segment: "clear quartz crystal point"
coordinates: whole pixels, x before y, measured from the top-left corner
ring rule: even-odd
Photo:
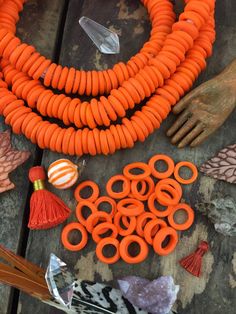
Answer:
[[[71,272],[69,271],[68,270],[67,265],[62,261],[55,255],[51,254],[45,277],[49,290],[51,294],[54,298],[56,300],[61,304],[67,307],[67,308],[71,308],[71,304],[73,295],[74,285],[74,279]]]
[[[120,51],[119,38],[117,34],[94,21],[84,16],[80,18],[79,23],[83,29],[97,47],[101,53],[108,54],[118,54]]]

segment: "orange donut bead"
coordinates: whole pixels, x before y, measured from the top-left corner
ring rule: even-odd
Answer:
[[[84,181],[77,186],[74,193],[75,198],[78,202],[86,200],[92,202],[96,201],[99,196],[99,188],[97,184],[95,182],[87,180],[88,181]],[[81,195],[81,191],[86,188],[91,188],[92,190],[92,194],[88,197],[83,198]]]
[[[97,154],[101,154],[101,146],[99,134],[99,131],[96,127],[95,129],[93,129],[92,133],[93,131],[93,133],[95,144]]]
[[[120,245],[120,255],[123,260],[127,263],[131,264],[135,264],[143,262],[147,257],[148,255],[148,246],[144,240],[140,237],[136,235],[128,235],[121,240]],[[128,247],[129,247],[131,243],[136,243],[138,244],[140,249],[139,253],[135,256],[131,256],[128,251]]]
[[[103,196],[99,197],[95,202],[95,205],[99,211],[104,209],[102,209],[102,204],[108,203],[111,207],[110,213],[109,213],[113,218],[116,213],[116,204],[115,200],[109,197],[105,196]]]
[[[198,171],[196,166],[190,162],[184,161],[177,163],[175,167],[174,174],[176,180],[182,184],[190,184],[194,182],[197,178],[198,174]],[[189,168],[192,172],[192,176],[188,179],[185,179],[180,176],[179,173],[181,167],[185,167]]]
[[[120,199],[124,198],[125,197],[130,193],[130,182],[127,178],[122,175],[115,175],[109,179],[106,186],[106,190],[108,194],[111,198]],[[113,189],[113,185],[117,182],[120,182],[118,181],[123,182],[122,189],[123,190],[119,192],[115,192]]]
[[[132,198],[127,198],[120,200],[117,204],[117,209],[122,215],[127,216],[139,216],[144,210],[144,204],[140,201],[136,199]]]
[[[131,234],[135,231],[136,225],[136,217],[132,216],[128,217],[129,216],[124,216],[119,212],[117,212],[114,217],[114,223],[118,230],[118,233],[122,236],[126,236]],[[126,217],[129,219],[129,220],[126,225],[123,222],[123,218]],[[126,228],[125,230],[121,225],[121,220],[122,222]]]
[[[109,149],[109,153],[112,154],[116,151],[116,147],[115,140],[110,130],[106,129],[108,130],[105,130],[107,139],[107,141]]]
[[[82,141],[82,132],[81,130],[77,130],[75,136],[75,151],[78,156],[81,156],[83,154]]]
[[[190,228],[194,221],[194,212],[192,208],[186,204],[181,203],[173,207],[172,211],[168,216],[168,221],[170,226],[177,230],[186,230]],[[187,220],[183,223],[180,224],[175,222],[174,216],[178,210],[183,210],[186,212],[187,216]]]
[[[179,203],[181,196],[177,190],[175,188],[170,185],[166,184],[157,184],[155,189],[155,193],[158,200],[160,204],[165,205],[175,205]],[[165,193],[165,191],[169,193],[169,194]],[[171,196],[169,196],[170,193]]]
[[[119,242],[117,239],[109,237],[103,239],[97,244],[96,249],[96,254],[98,259],[102,262],[108,264],[112,264],[117,262],[120,258],[119,246]],[[107,245],[115,247],[116,251],[115,255],[111,257],[105,257],[103,253],[103,250],[105,246],[109,246]]]
[[[85,219],[82,213],[85,207],[89,209],[91,212],[91,214],[96,212],[97,210],[97,208],[92,202],[85,200],[81,201],[80,201],[76,207],[76,212],[75,210],[76,216],[78,220],[82,225],[86,226],[86,223],[87,219]]]
[[[164,227],[167,227],[167,225],[165,221],[161,219],[153,219],[146,224],[144,228],[144,237],[147,243],[151,245],[153,245],[153,239],[158,231],[160,231],[158,230]],[[157,226],[159,228],[156,230]]]
[[[148,164],[151,169],[151,172],[154,177],[158,179],[161,179],[170,177],[174,171],[174,162],[169,156],[165,155],[155,155],[149,160]],[[156,170],[155,165],[156,162],[158,161],[160,160],[164,161],[167,165],[167,170],[163,172],[160,172]]]
[[[174,207],[170,205],[166,205],[166,209],[164,210],[160,210],[155,207],[155,200],[158,204],[158,200],[156,194],[157,193],[154,193],[150,195],[148,199],[148,207],[149,209],[155,216],[163,218],[164,217],[168,216],[171,212],[173,208]]]
[[[124,167],[123,172],[124,176],[131,180],[142,180],[151,175],[151,171],[148,165],[144,163],[140,162],[136,162],[134,163],[129,164]],[[138,169],[142,171],[142,173],[140,174],[132,174],[131,171],[135,169]]]
[[[92,233],[92,237],[95,243],[99,243],[102,239],[102,237],[100,235],[108,231],[106,230],[111,230],[112,232],[112,234],[108,237],[115,238],[118,236],[118,232],[117,228],[114,224],[107,222],[105,222],[98,225],[93,229]]]
[[[93,131],[90,130],[88,134],[88,150],[90,155],[95,156],[97,152],[96,147],[94,135]]]
[[[86,154],[88,154],[89,150],[88,149],[88,138],[89,130],[88,128],[84,128],[82,131],[81,135],[82,145],[83,152]]]
[[[71,223],[64,227],[64,228],[61,235],[61,241],[65,248],[71,251],[78,251],[84,248],[86,245],[88,241],[88,237],[87,232],[83,225],[82,225],[79,223]],[[75,244],[71,244],[68,239],[69,233],[74,230],[78,230],[81,234],[82,237],[79,243],[74,245]]]
[[[154,192],[154,183],[151,177],[147,177],[142,180],[145,182],[148,187],[148,189],[146,193],[141,191],[138,191],[138,184],[143,181],[136,180],[133,180],[131,183],[131,192],[134,197],[139,200],[144,201],[148,199],[150,195]]]
[[[90,215],[86,221],[86,227],[88,232],[92,233],[93,230],[95,225],[100,221],[112,222],[112,217],[108,214],[104,212],[98,211],[96,211]]]
[[[170,254],[175,248],[178,242],[178,235],[174,228],[168,227],[164,227],[160,229],[156,234],[153,241],[153,248],[155,252],[159,255],[164,256]],[[164,248],[162,245],[165,240],[169,235],[169,239],[170,238],[168,243]]]
[[[144,237],[144,228],[148,221],[148,219],[152,219],[151,220],[156,218],[156,217],[153,213],[149,212],[144,212],[144,213],[137,217],[137,223],[136,230],[137,234],[141,237]]]

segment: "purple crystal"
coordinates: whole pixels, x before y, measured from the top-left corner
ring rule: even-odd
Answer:
[[[128,276],[118,281],[121,291],[124,297],[128,299],[132,304],[150,313],[155,314],[167,314],[170,312],[173,305],[176,300],[177,294],[179,290],[179,286],[175,285],[172,276],[162,276],[155,280],[151,281],[139,277],[133,276]]]

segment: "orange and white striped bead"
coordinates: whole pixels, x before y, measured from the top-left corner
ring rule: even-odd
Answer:
[[[70,160],[66,159],[59,159],[54,162],[49,166],[48,171],[48,181],[55,187],[59,189],[66,189],[74,185],[78,178],[78,166],[71,162]]]

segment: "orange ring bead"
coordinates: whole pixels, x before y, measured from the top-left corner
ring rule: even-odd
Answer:
[[[175,248],[178,242],[178,235],[176,231],[176,230],[171,227],[163,227],[165,228],[161,228],[156,234],[153,241],[153,248],[155,252],[159,255],[164,256],[170,254]],[[165,240],[169,235],[169,242],[164,248],[162,245]]]
[[[133,196],[137,199],[142,201],[146,201],[149,197],[154,191],[154,183],[151,177],[147,177],[140,181],[138,180],[133,180],[131,183],[131,192]],[[146,182],[148,186],[148,190],[145,194],[145,192],[142,193],[142,189],[141,191],[138,191],[138,184],[141,182]]]
[[[107,222],[105,222],[100,224],[95,227],[94,228],[92,232],[92,237],[95,243],[96,241],[96,243],[100,242],[103,238],[99,235],[103,234],[109,230],[113,231],[112,232],[112,233],[109,237],[113,238],[117,238],[118,234],[118,230],[116,226],[114,224]]]
[[[120,258],[119,246],[119,242],[117,239],[109,237],[103,239],[97,244],[96,249],[96,254],[98,259],[102,262],[108,264],[112,264],[117,262]],[[105,246],[109,246],[108,245],[115,247],[116,251],[115,255],[111,257],[105,257],[103,253],[103,250]]]
[[[118,233],[122,236],[126,236],[131,234],[135,231],[136,225],[136,217],[132,216],[128,217],[129,216],[124,216],[119,212],[117,212],[114,217],[114,223],[118,230]],[[131,220],[126,224],[124,224],[123,218],[125,217]],[[121,219],[122,221],[122,222],[127,229],[122,228],[121,225]]]
[[[98,185],[95,182],[88,180],[80,183],[76,188],[74,192],[75,199],[79,202],[82,201],[86,200],[91,202],[95,202],[99,196],[99,189]],[[87,197],[88,198],[83,198],[81,195],[81,191],[86,188],[90,188],[89,187],[92,189],[92,193],[91,196]]]
[[[71,251],[78,251],[84,248],[86,245],[88,241],[88,235],[86,230],[82,224],[74,222],[70,223],[71,224],[66,225],[62,231],[61,238],[62,243],[66,249],[70,250]],[[71,244],[68,239],[69,233],[73,230],[78,230],[81,234],[82,237],[79,243],[74,245],[75,244]]]
[[[150,218],[151,220],[156,219],[156,217],[153,213],[149,212],[144,212],[144,213],[137,217],[137,221],[136,230],[137,234],[141,237],[144,237],[144,228]]]
[[[182,184],[190,184],[194,182],[197,178],[198,176],[198,172],[197,167],[192,163],[187,161],[184,161],[177,163],[174,170],[174,176],[176,180]],[[184,179],[180,176],[179,172],[181,167],[185,167],[189,168],[192,172],[192,176],[188,179]]]
[[[155,190],[155,192],[157,199],[161,205],[175,205],[179,203],[181,196],[177,190],[170,185],[166,184],[157,184]],[[164,192],[168,192],[169,194],[168,194]],[[170,194],[170,196],[168,195]]]
[[[172,211],[168,216],[168,221],[170,226],[177,230],[186,230],[190,228],[194,221],[194,212],[192,208],[188,205],[184,203],[181,203],[173,207]],[[187,220],[183,223],[180,224],[175,222],[174,216],[178,210],[183,210],[186,212],[187,216]]]
[[[159,154],[161,155],[156,155],[151,158],[148,163],[149,167],[151,168],[151,172],[154,177],[158,179],[162,179],[170,177],[173,174],[175,165],[174,166],[174,162],[169,156]],[[164,161],[167,165],[167,170],[162,172],[156,170],[155,163],[160,160]]]
[[[144,212],[144,204],[140,201],[136,199],[132,198],[127,198],[120,200],[117,204],[117,209],[122,215],[127,216],[138,216],[142,213]]]
[[[111,212],[109,213],[113,218],[116,213],[116,204],[115,200],[109,197],[105,196],[103,196],[99,197],[95,202],[95,205],[100,212],[102,210],[98,207],[102,204],[106,203],[110,205],[111,207]]]
[[[131,216],[126,216],[122,215],[121,220],[122,218],[122,223],[127,229],[129,225],[129,221],[131,218]]]
[[[146,164],[142,162],[136,162],[129,164],[124,167],[123,172],[124,176],[129,179],[132,180],[142,180],[149,176],[150,176],[151,172],[150,167]],[[133,170],[136,169],[142,170],[143,173],[139,174],[136,175],[131,173],[131,170]]]
[[[156,216],[161,218],[166,217],[170,214],[173,208],[173,206],[169,205],[165,205],[168,207],[164,210],[158,210],[155,206],[155,201],[158,202],[158,200],[155,192],[149,197],[148,202],[148,207],[151,212]]]
[[[106,186],[106,190],[108,194],[111,198],[120,199],[121,199],[127,196],[130,192],[130,182],[125,176],[121,175],[115,175],[109,179]],[[122,189],[122,191],[120,192],[116,192],[113,190],[113,186],[116,182],[120,182],[119,181],[123,182]]]
[[[135,180],[131,181],[131,185],[133,181],[134,182],[137,182],[137,186],[136,186],[138,193],[139,194],[143,195],[145,192],[147,188],[147,184],[145,180],[142,180],[138,181],[140,180],[134,181]],[[132,190],[129,195],[129,197],[133,198],[131,197],[133,197]],[[139,187],[140,185],[140,189],[138,189]]]
[[[112,217],[108,214],[104,212],[98,211],[91,214],[86,221],[86,227],[88,232],[92,233],[93,230],[95,225],[100,221],[112,222]]]
[[[182,193],[183,193],[181,185],[175,180],[171,178],[168,178],[160,180],[157,184],[160,185],[169,185],[173,187],[178,193],[181,199],[182,195]]]
[[[78,220],[82,225],[86,226],[86,220],[88,220],[84,218],[82,212],[85,207],[88,207],[90,209],[91,213],[91,214],[96,212],[97,210],[96,206],[91,202],[86,200],[82,200],[84,201],[81,201],[77,204],[76,209],[76,216]]]
[[[146,242],[140,237],[136,235],[128,235],[121,240],[120,245],[120,255],[123,260],[127,263],[131,264],[135,264],[143,262],[147,257],[148,255],[148,246]],[[136,243],[139,245],[140,251],[136,256],[131,256],[128,251],[128,249],[131,244],[132,243]]]
[[[155,219],[150,221],[149,221],[144,228],[144,237],[147,243],[151,245],[153,245],[153,238],[154,238],[156,234],[159,230],[160,229],[164,227],[167,227],[167,225],[165,221],[161,219]],[[156,227],[158,227],[157,231],[156,228]],[[154,234],[152,233],[155,232]]]

